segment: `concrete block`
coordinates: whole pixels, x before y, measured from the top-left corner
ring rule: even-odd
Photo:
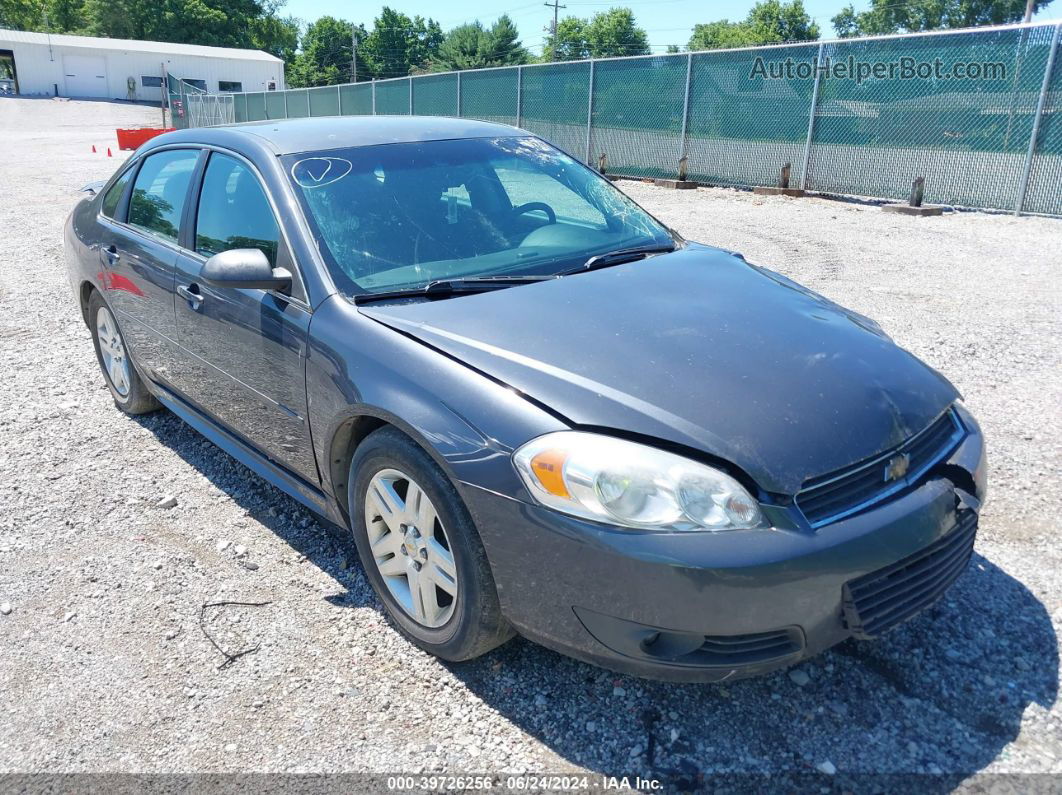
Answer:
[[[694,189],[697,187],[697,183],[688,181],[669,179],[658,179],[660,178],[652,180],[655,186],[676,189]]]
[[[803,189],[793,188],[771,187],[753,187],[753,193],[759,195],[782,195],[792,197],[803,197],[806,193]]]
[[[938,206],[926,206],[926,205],[915,207],[908,204],[887,204],[882,206],[882,210],[886,212],[920,217],[939,216],[944,213],[945,208]]]

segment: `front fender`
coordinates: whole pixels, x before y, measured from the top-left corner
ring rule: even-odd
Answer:
[[[517,499],[529,499],[513,467],[499,465],[517,446],[538,435],[569,427],[559,418],[525,399],[512,389],[423,344],[368,317],[341,296],[333,295],[314,310],[306,366],[307,404],[312,437],[324,491],[336,501],[336,506],[345,514],[347,464],[362,430],[384,422],[394,425],[414,439],[428,453],[455,484],[468,484]]]

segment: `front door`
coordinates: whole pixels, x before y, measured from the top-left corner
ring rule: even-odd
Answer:
[[[251,166],[237,157],[213,151],[204,172],[189,249],[178,256],[176,275],[176,323],[182,354],[176,385],[184,395],[274,460],[314,483],[318,478],[307,421],[304,371],[310,313],[299,280],[263,186]],[[280,263],[295,275],[291,296],[254,289],[214,288],[200,280],[200,272],[208,256],[235,248],[259,248],[275,266]]]

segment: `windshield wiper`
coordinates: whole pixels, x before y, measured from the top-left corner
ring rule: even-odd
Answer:
[[[432,298],[484,292],[490,290],[554,279],[555,275],[537,275],[509,276],[501,275],[497,276],[460,278],[445,280],[436,280],[419,287],[381,292],[360,294],[353,296],[354,304],[362,304],[376,301],[412,297]]]
[[[612,266],[643,259],[654,254],[673,252],[677,248],[673,242],[666,244],[656,244],[620,249],[593,256],[586,260],[581,266],[560,273],[560,275],[570,275]]]

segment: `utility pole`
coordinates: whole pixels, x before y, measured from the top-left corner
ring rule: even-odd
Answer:
[[[166,107],[169,94],[168,91],[168,73],[164,61],[161,65],[162,77],[162,82],[160,104],[162,115],[162,128],[166,129]]]
[[[356,32],[356,28],[354,22],[351,25],[352,50],[351,73],[351,83],[357,83],[356,70],[356,54],[358,42]]]
[[[559,9],[567,8],[567,5],[560,5],[558,0],[553,0],[553,2],[544,3],[544,6],[553,8],[553,19],[552,26],[549,31],[551,35],[553,43],[553,47],[549,57],[554,58],[558,25],[558,19]]]
[[[1035,4],[1035,0],[1027,0],[1025,12],[1023,22],[1027,23],[1030,22],[1034,11]]]

